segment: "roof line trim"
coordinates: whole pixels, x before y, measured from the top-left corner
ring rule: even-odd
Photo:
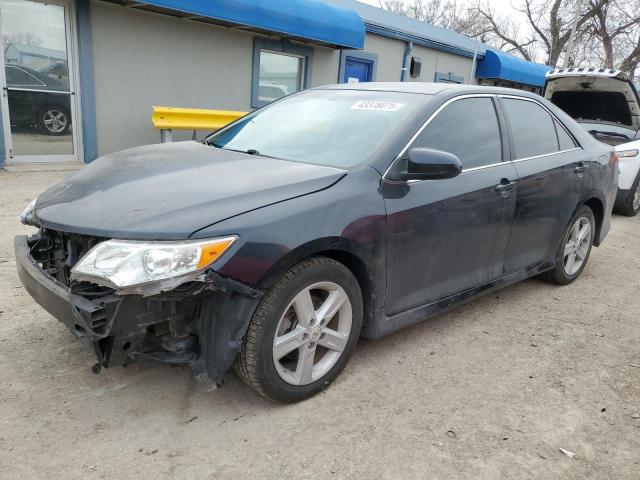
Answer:
[[[470,58],[474,57],[474,51],[459,47],[442,43],[432,40],[385,27],[364,21],[366,22],[364,23],[366,32],[400,40],[413,42],[414,44]],[[484,52],[480,52],[479,48],[476,54],[478,59],[484,58]]]

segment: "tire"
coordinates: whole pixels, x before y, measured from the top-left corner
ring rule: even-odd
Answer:
[[[615,206],[615,212],[621,215],[632,217],[636,215],[640,210],[640,172],[636,177],[636,178],[632,186],[629,190],[626,196],[619,204]]]
[[[546,281],[559,285],[566,285],[574,281],[581,273],[586,265],[592,249],[596,226],[594,214],[588,206],[582,205],[573,216],[564,233],[556,254],[556,265],[553,269],[543,273],[540,277]],[[577,246],[575,244],[576,233],[579,237],[583,229],[588,223],[588,232]],[[570,250],[569,254],[565,256],[566,250]],[[571,250],[572,246],[576,250]],[[573,263],[570,262],[573,257]],[[572,241],[573,245],[569,245]]]
[[[69,111],[65,108],[57,105],[49,105],[40,110],[38,117],[38,123],[41,129],[48,135],[57,136],[65,135],[69,130],[71,124]]]
[[[234,364],[234,371],[249,386],[262,395],[276,401],[291,403],[306,399],[325,389],[342,371],[356,346],[362,326],[363,312],[362,294],[356,278],[343,264],[325,257],[318,256],[307,259],[287,270],[265,293],[254,313]],[[323,317],[316,314],[332,305],[334,310]],[[307,323],[305,317],[312,318]]]

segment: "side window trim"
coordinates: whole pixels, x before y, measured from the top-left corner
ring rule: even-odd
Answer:
[[[467,94],[461,95],[448,99],[431,114],[396,156],[384,173],[382,177],[383,180],[387,179],[387,176],[397,162],[401,160],[426,127],[437,117],[437,115],[449,105],[459,100],[471,98],[491,98],[496,113],[496,119],[498,123],[501,137],[501,144],[504,145],[504,140],[502,137],[502,132],[499,113],[495,102],[496,94],[490,93],[476,93],[474,94]],[[504,146],[502,152],[503,160],[499,163],[485,165],[468,169],[463,169],[463,173],[469,171],[491,167],[504,164]],[[421,182],[425,180],[410,180],[410,182]]]
[[[28,72],[27,72],[18,66],[16,65],[9,65],[11,64],[5,66],[8,70],[9,68],[17,70],[21,72],[27,77],[33,79],[33,80],[38,83],[32,84],[33,85],[27,83],[22,85],[20,84],[15,84],[11,86],[21,88],[26,87],[41,86],[45,86],[46,88],[46,84],[42,82],[34,76]]]
[[[558,143],[558,151],[534,156],[519,158],[515,158],[515,149],[513,145],[513,135],[507,121],[507,123],[509,134],[509,142],[511,153],[511,162],[518,162],[538,158],[554,155],[571,151],[583,148],[582,147],[571,133],[550,109],[535,99],[517,95],[499,94],[497,96],[500,102],[501,109],[505,110],[502,104],[502,98],[528,101],[537,105],[546,111],[550,116],[554,125],[554,130],[556,134],[556,139]],[[559,140],[557,130],[556,123],[560,125],[570,137],[574,141],[575,147],[570,149],[560,150]]]

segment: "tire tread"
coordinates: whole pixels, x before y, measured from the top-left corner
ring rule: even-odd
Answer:
[[[285,271],[282,275],[265,293],[254,313],[242,342],[240,351],[233,365],[233,369],[242,381],[262,395],[273,400],[279,400],[269,394],[258,374],[258,362],[260,343],[263,329],[267,324],[272,307],[275,303],[281,291],[294,281],[298,275],[308,268],[325,264],[331,265],[348,270],[344,265],[328,257],[316,256],[304,260]]]

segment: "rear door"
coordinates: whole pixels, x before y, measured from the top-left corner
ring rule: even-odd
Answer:
[[[498,112],[492,95],[459,97],[446,103],[430,120],[407,149],[423,147],[446,151],[457,155],[463,163],[463,173],[452,179],[403,182],[382,182],[387,212],[387,283],[386,314],[392,315],[426,304],[492,281],[503,275],[503,260],[515,209],[517,186],[517,174],[514,165],[508,160],[506,148],[501,141],[503,134],[498,119]],[[402,156],[396,162],[404,161]]]
[[[560,238],[580,198],[590,164],[588,157],[558,120],[540,103],[530,98],[501,95],[500,99],[510,133],[512,158],[519,177],[514,221],[505,256],[505,273],[509,274],[553,258]]]

